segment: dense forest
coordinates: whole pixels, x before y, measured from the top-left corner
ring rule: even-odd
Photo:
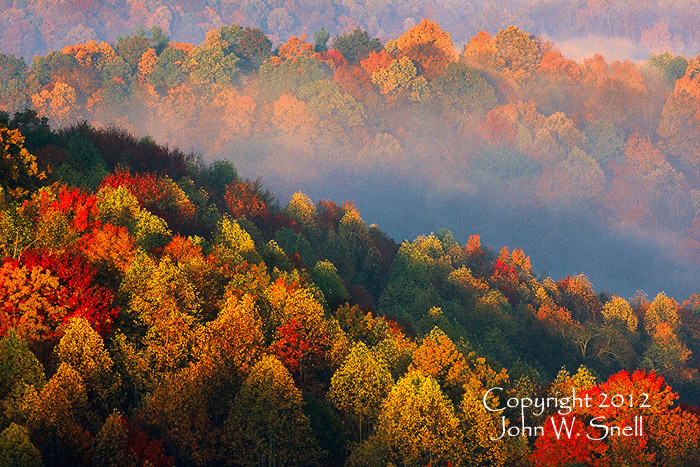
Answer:
[[[447,230],[398,244],[375,225],[365,225],[355,204],[310,199],[300,191],[282,205],[260,182],[243,179],[229,161],[204,164],[201,158],[115,128],[96,128],[85,122],[54,130],[32,110],[0,116],[0,304],[0,465],[408,465],[571,465],[695,465],[700,462],[699,363],[691,354],[700,350],[700,297],[692,296],[681,304],[667,295],[623,297],[597,293],[584,275],[557,280],[535,276],[528,255],[518,248],[492,251],[475,235],[461,243]],[[567,394],[647,396],[643,404],[575,408],[575,432],[594,433],[585,423],[597,416],[620,425],[642,416],[645,430],[636,437],[597,440],[557,437],[551,430],[539,437],[508,436],[497,439],[504,427],[526,423],[515,407],[498,414],[485,409],[486,390],[501,387],[487,399],[494,408],[510,397],[561,397]],[[540,423],[561,418],[552,406],[534,418]]]
[[[90,0],[69,1],[49,0],[0,0],[0,50],[27,58],[69,45],[94,40],[111,42],[121,35],[140,26],[157,26],[178,41],[200,43],[209,30],[233,23],[260,28],[271,36],[276,43],[282,43],[292,35],[311,34],[324,26],[334,35],[351,32],[354,27],[360,27],[383,40],[412,27],[424,17],[432,18],[453,32],[458,43],[466,43],[472,35],[483,30],[493,33],[515,23],[533,33],[567,44],[579,59],[591,53],[605,51],[629,58],[646,58],[650,52],[696,53],[700,43],[700,35],[696,26],[700,21],[700,8],[696,2],[687,0],[664,1],[660,0],[476,0],[462,2],[451,0],[404,0],[390,1],[342,0]]]
[[[281,202],[256,175],[263,172],[292,183],[322,181],[340,172],[349,181],[384,171],[423,179],[434,190],[474,194],[487,203],[592,217],[608,227],[664,240],[681,266],[700,260],[700,60],[660,51],[643,62],[607,61],[599,54],[579,62],[567,58],[551,43],[514,26],[474,34],[458,52],[449,34],[432,20],[403,22],[396,37],[381,41],[373,29],[352,28],[334,36],[322,26],[283,42],[255,27],[219,23],[195,23],[209,32],[199,45],[169,40],[178,31],[156,22],[111,42],[80,40],[27,61],[7,52],[0,58],[0,465],[509,465],[700,465],[700,297],[598,292],[584,274],[555,277],[536,272],[527,253],[515,246],[491,249],[476,234],[459,238],[447,230],[398,242],[374,224],[367,226],[354,202],[312,198],[299,191]],[[510,406],[502,412],[489,411],[512,397],[564,397],[574,389],[581,395],[630,397],[628,404],[574,408],[575,432],[595,434],[589,422],[599,417],[622,427],[644,419],[644,430],[633,437],[566,438],[549,431],[540,436],[497,436],[509,425],[559,423],[562,414],[551,406],[533,418]],[[68,3],[13,2],[0,9],[0,21],[34,7],[35,21],[59,21]],[[294,9],[293,26],[316,19],[291,2],[266,6],[277,18]],[[82,12],[105,29],[111,5],[86,2]],[[162,4],[133,2],[140,22]],[[217,3],[232,19],[246,24],[230,3]],[[265,10],[254,2],[242,2],[247,12]]]
[[[605,277],[607,286],[634,294],[634,285],[612,282],[634,269],[650,269],[658,289],[688,296],[695,291],[684,271],[697,271],[700,257],[700,121],[696,111],[700,97],[699,60],[662,52],[642,62],[607,61],[600,54],[577,62],[564,56],[553,44],[511,25],[492,36],[484,31],[474,35],[458,53],[450,35],[433,21],[425,20],[385,44],[361,28],[333,37],[323,28],[308,38],[294,36],[278,47],[262,30],[233,24],[212,29],[200,45],[172,41],[157,27],[121,37],[114,43],[88,41],[35,57],[30,64],[11,54],[0,54],[0,109],[12,114],[29,106],[60,129],[85,119],[96,124],[115,124],[133,133],[205,154],[206,160],[227,159],[253,178],[260,175],[286,197],[302,185],[343,185],[387,173],[411,187],[419,182],[436,195],[469,198],[461,204],[501,205],[524,212],[540,209],[585,220],[611,233],[642,239],[650,245],[627,254],[608,253],[611,264],[589,269],[593,277]],[[554,225],[536,252],[574,249],[556,236],[577,236]],[[657,252],[652,263],[634,267],[624,259]],[[70,178],[70,165],[60,164],[55,169]],[[622,265],[615,274],[600,275],[600,271]],[[394,232],[394,237],[414,237],[417,233]],[[96,166],[95,183],[101,178]]]

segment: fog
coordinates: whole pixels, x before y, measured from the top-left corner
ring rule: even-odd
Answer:
[[[602,196],[566,193],[566,187],[549,186],[549,195],[539,192],[543,168],[562,166],[572,149],[557,147],[540,160],[536,149],[528,153],[530,172],[505,173],[487,164],[479,169],[475,164],[487,145],[476,133],[485,115],[463,116],[461,124],[429,110],[394,106],[376,91],[367,91],[363,121],[357,127],[342,121],[344,109],[331,108],[330,116],[313,115],[309,98],[290,97],[288,107],[274,107],[280,92],[265,98],[254,75],[237,81],[234,91],[214,96],[186,82],[172,90],[146,91],[134,85],[130,98],[99,111],[99,99],[89,119],[97,124],[117,124],[140,136],[150,135],[160,143],[200,152],[205,160],[230,159],[243,177],[261,178],[283,204],[299,189],[315,200],[354,201],[368,224],[375,223],[397,241],[448,228],[463,243],[474,233],[496,252],[503,246],[522,248],[531,258],[535,271],[557,279],[584,272],[597,290],[630,296],[640,289],[653,296],[662,290],[681,301],[700,289],[700,253],[687,253],[682,237],[684,226],[672,231],[653,221],[621,226],[607,218],[602,211]],[[580,61],[599,52],[609,63],[615,60],[641,61],[660,48],[695,55],[696,37],[687,34],[686,22],[670,3],[657,12],[637,16],[597,18],[583,2],[537,1],[520,6],[516,1],[497,6],[487,2],[468,4],[445,2],[430,15],[426,5],[407,10],[405,5],[383,8],[371,22],[360,14],[370,5],[359,6],[340,24],[328,15],[328,30],[335,35],[358,25],[383,39],[394,38],[425,16],[432,16],[450,34],[457,50],[482,28],[493,34],[510,23],[552,42],[567,57]],[[591,107],[603,117],[625,129],[625,138],[642,128],[654,132],[671,84],[652,91],[644,104],[621,97],[618,102],[606,102],[606,95]],[[557,111],[582,114],[595,96],[581,96],[582,90],[535,82],[539,110],[545,117]],[[145,26],[160,25],[173,40],[201,43],[205,29],[229,23],[225,15],[195,28],[196,11],[181,18],[172,12],[166,25],[154,20],[146,10]],[[277,44],[293,34],[311,34],[320,24],[305,24],[300,8],[283,32],[270,29],[270,22],[255,23],[233,10],[232,18],[245,25],[262,27]],[[114,42],[116,30],[122,34],[135,30],[137,18],[103,31],[93,24],[79,40],[104,39]],[[529,99],[527,91],[513,97],[496,84],[500,104]],[[698,215],[683,197],[674,216],[692,219]],[[0,51],[15,52],[9,28],[0,38]],[[591,154],[606,172],[600,185],[609,191],[612,175],[599,155]],[[40,6],[30,2],[25,15],[39,14]],[[325,78],[330,82],[335,77],[328,68]],[[689,6],[685,20],[695,14]],[[642,107],[646,115],[633,115]],[[630,106],[627,114],[618,108]],[[664,217],[659,210],[652,217]],[[624,123],[615,119],[623,114]]]
[[[482,242],[496,253],[504,246],[521,248],[530,256],[535,273],[548,275],[557,280],[569,275],[584,273],[592,282],[596,292],[607,292],[629,297],[640,289],[652,298],[661,290],[681,301],[699,290],[698,281],[700,269],[677,256],[673,244],[662,238],[641,238],[630,233],[617,232],[600,224],[600,220],[590,215],[557,214],[545,209],[529,209],[514,205],[505,205],[488,198],[466,194],[447,195],[435,191],[429,182],[417,180],[389,172],[370,174],[356,174],[352,177],[332,175],[321,181],[294,183],[279,177],[267,177],[266,184],[284,201],[294,192],[301,190],[315,201],[330,199],[339,202],[346,200],[354,201],[367,225],[375,223],[397,241],[407,240],[444,229],[450,230],[461,243],[466,243],[469,235],[480,234]]]

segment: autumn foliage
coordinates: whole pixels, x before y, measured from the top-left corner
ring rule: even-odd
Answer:
[[[522,248],[493,249],[477,234],[461,240],[446,230],[397,243],[376,225],[366,223],[355,203],[315,200],[299,191],[282,203],[258,181],[245,180],[230,159],[292,178],[297,164],[307,164],[319,178],[332,172],[349,180],[388,168],[480,194],[497,186],[516,210],[534,206],[597,216],[612,226],[674,232],[691,255],[700,254],[700,169],[693,155],[700,137],[692,110],[700,93],[698,60],[656,55],[643,64],[606,60],[600,55],[578,62],[568,59],[551,44],[514,26],[472,37],[461,50],[435,21],[424,19],[384,44],[359,27],[328,42],[330,34],[267,37],[260,29],[223,24],[214,7],[206,8],[207,38],[199,45],[169,41],[168,30],[177,15],[199,16],[183,6],[172,10],[137,1],[130,6],[131,21],[147,16],[162,26],[120,38],[117,44],[87,40],[35,58],[30,64],[0,53],[0,109],[33,108],[0,119],[0,456],[46,465],[273,465],[698,465],[700,458],[699,379],[700,321],[696,294],[684,301],[665,295],[623,297],[597,289],[583,273],[556,279],[538,271]],[[512,406],[497,414],[482,405],[487,390],[497,387],[486,403],[503,405],[511,397],[554,397],[574,388],[595,403],[563,415],[549,408],[532,420],[545,426],[571,421],[578,436],[493,436],[524,421]],[[232,3],[227,14],[239,21],[256,14],[281,31],[291,32],[300,10],[290,1],[276,6],[246,1],[245,12]],[[143,128],[169,141],[212,147],[228,159],[212,161],[133,135]],[[644,418],[643,435],[594,439],[601,431],[589,423],[600,418],[622,427]],[[579,18],[584,23],[607,10],[591,1]],[[668,28],[657,24],[643,34],[651,42],[664,37]],[[83,1],[84,10],[98,16],[111,7]],[[85,116],[98,123],[118,121],[125,129],[78,123]],[[618,395],[625,404],[601,405],[602,398]],[[447,169],[424,163],[426,153]],[[320,5],[316,22],[327,18]]]

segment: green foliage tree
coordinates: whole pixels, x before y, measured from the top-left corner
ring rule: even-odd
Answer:
[[[138,63],[143,55],[151,46],[149,41],[144,34],[137,33],[129,36],[122,36],[117,38],[117,53],[131,68],[132,72],[138,70]]]
[[[94,463],[108,467],[122,467],[134,464],[134,460],[130,455],[128,448],[128,433],[121,414],[116,409],[105,421],[102,427],[95,437],[93,448],[94,454],[93,459]]]
[[[328,48],[327,44],[330,38],[330,34],[326,28],[322,26],[322,27],[317,30],[313,35],[314,43],[314,48],[315,52],[325,52]]]
[[[234,29],[225,27],[209,32],[204,43],[194,49],[188,56],[183,65],[184,69],[189,70],[190,80],[207,88],[216,85],[224,85],[230,83],[236,71],[236,64],[239,59],[233,51],[233,44],[238,41],[238,36],[242,32],[239,26]]]
[[[443,107],[449,114],[458,117],[471,112],[485,112],[496,106],[497,101],[494,90],[480,74],[463,63],[451,63],[434,79],[431,84]]]
[[[356,63],[368,56],[370,52],[378,52],[382,50],[383,46],[379,40],[370,36],[367,31],[361,29],[356,27],[350,34],[343,34],[335,37],[332,42],[332,48],[339,51],[350,63]]]
[[[653,52],[647,60],[647,64],[664,72],[665,76],[669,81],[674,82],[684,76],[688,65],[688,61],[684,56],[680,55],[674,56],[674,54],[670,52],[666,52],[656,55]]]
[[[22,58],[18,58],[11,54],[0,53],[0,110],[8,112],[20,111],[24,109],[27,103],[27,94],[28,88],[27,83],[28,67]]]
[[[260,66],[259,71],[259,87],[264,96],[271,100],[275,99],[284,93],[293,93],[303,85],[319,80],[330,78],[331,73],[328,65],[310,57],[304,56],[297,56],[284,60],[280,63],[269,59]]]
[[[17,467],[21,466],[32,467],[39,467],[43,465],[42,458],[40,453],[31,441],[26,428],[12,423],[9,427],[5,428],[0,435],[0,467]]]
[[[342,304],[349,300],[349,295],[341,279],[338,275],[337,270],[333,264],[326,260],[317,262],[313,270],[313,279],[315,284],[320,288],[323,293],[327,303],[330,309],[335,309]]]
[[[182,50],[171,47],[167,47],[159,56],[152,71],[148,76],[148,82],[156,88],[163,88],[167,89],[176,87],[182,82],[184,75],[182,68],[186,56]]]

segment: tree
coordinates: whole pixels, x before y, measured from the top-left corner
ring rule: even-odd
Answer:
[[[405,317],[416,323],[431,307],[436,305],[438,300],[437,291],[431,280],[427,265],[427,260],[412,243],[404,242],[401,246],[392,264],[388,282],[379,301],[379,310],[387,315]]]
[[[415,371],[433,378],[448,395],[454,400],[459,401],[464,391],[463,385],[467,382],[467,363],[463,355],[459,352],[450,338],[436,326],[429,334],[424,337],[422,342],[413,355],[413,359],[408,371]]]
[[[374,435],[358,447],[361,449],[370,447],[375,443],[383,445],[388,455],[386,460],[401,465],[432,465],[452,463],[459,464],[463,457],[463,448],[459,426],[459,421],[455,415],[452,404],[442,392],[434,379],[416,372],[409,372],[399,380],[390,393],[379,416]]]
[[[17,466],[38,467],[44,465],[41,455],[29,438],[28,433],[26,428],[13,423],[0,433],[0,467],[13,467]]]
[[[673,298],[669,298],[665,293],[661,292],[653,300],[644,315],[644,328],[648,335],[653,336],[658,325],[663,322],[669,326],[672,331],[679,325],[678,310],[678,304]]]
[[[254,302],[254,297],[250,295],[245,295],[240,299],[231,293],[226,296],[226,300],[223,308],[215,319],[207,323],[198,333],[197,340],[193,352],[198,360],[208,365],[217,367],[217,371],[225,382],[224,387],[228,387],[237,375],[247,373],[259,358],[262,350],[264,339],[262,331],[262,323]]]
[[[364,343],[360,342],[353,347],[343,363],[333,375],[327,398],[336,408],[343,413],[351,425],[355,440],[360,443],[364,441],[369,434],[378,416],[383,403],[391,390],[393,381],[386,363],[373,352]]]
[[[428,19],[423,19],[419,24],[411,28],[397,39],[396,45],[401,53],[412,60],[417,66],[419,73],[429,80],[436,77],[452,62],[456,60],[457,55],[448,33],[442,30],[437,23]]]
[[[101,71],[105,65],[116,57],[116,54],[110,45],[105,42],[98,43],[97,41],[92,40],[85,43],[65,46],[61,51],[64,54],[73,56],[78,64],[87,68],[93,68]]]
[[[44,86],[52,82],[61,81],[65,81],[72,73],[77,64],[76,60],[73,56],[56,51],[54,51],[45,56],[37,56],[33,59],[30,67],[36,74],[40,85]]]
[[[29,70],[26,64],[22,58],[18,58],[11,54],[0,53],[0,110],[10,113],[21,110],[26,107],[28,89],[27,85]]]
[[[206,465],[212,463],[216,454],[214,447],[216,441],[221,435],[219,428],[213,425],[209,408],[216,402],[228,406],[231,401],[231,393],[224,399],[212,389],[210,376],[214,368],[206,364],[191,364],[165,375],[160,383],[145,400],[140,414],[147,423],[158,430],[169,451],[174,453],[179,462],[195,465]]]
[[[330,34],[326,28],[322,26],[322,27],[313,34],[314,44],[314,50],[319,53],[324,52],[328,49],[327,43],[330,38]]]
[[[699,159],[697,149],[697,143],[700,137],[700,117],[691,110],[697,106],[700,99],[700,77],[697,72],[697,65],[691,62],[687,68],[685,75],[676,81],[673,91],[664,105],[661,119],[657,130],[663,141],[664,149],[681,160],[685,166],[697,172]]]
[[[128,447],[128,431],[123,418],[121,414],[116,409],[109,415],[95,438],[93,449],[94,453],[93,461],[97,464],[107,467],[122,467],[133,465],[135,459],[132,457]]]
[[[584,132],[585,138],[585,150],[597,160],[603,170],[608,170],[611,163],[617,164],[622,161],[624,152],[625,135],[623,130],[610,122],[600,120],[596,120],[585,126]]]
[[[181,84],[184,75],[182,71],[182,66],[186,57],[183,51],[173,47],[167,47],[158,57],[150,72],[142,74],[147,74],[149,83],[155,88],[174,88]],[[141,72],[141,63],[139,63],[139,68]],[[146,71],[146,67],[144,64],[144,71]]]
[[[256,103],[250,96],[240,95],[236,90],[222,89],[215,97],[213,103],[214,107],[219,113],[221,121],[223,124],[218,137],[217,143],[219,147],[225,147],[225,145],[231,142],[237,137],[249,135],[255,122]]]
[[[309,112],[307,104],[290,94],[284,93],[273,103],[273,109],[272,122],[281,130],[289,136],[297,135],[306,138],[311,136],[318,123]]]
[[[251,220],[259,220],[270,215],[269,211],[264,203],[259,197],[252,182],[248,181],[242,181],[229,184],[224,195],[224,200],[229,211],[234,219],[245,217]]]
[[[80,317],[76,317],[69,320],[64,327],[63,335],[54,349],[59,363],[66,363],[78,372],[85,386],[86,392],[95,414],[92,421],[95,425],[98,420],[102,420],[117,403],[120,382],[113,369],[113,361],[104,347],[103,338],[94,330],[86,319]]]
[[[330,69],[327,64],[319,61],[313,55],[313,48],[309,43],[307,47],[298,41],[280,46],[279,56],[270,58],[259,67],[259,88],[264,97],[268,99],[275,99],[285,93],[293,93],[304,84],[331,77]]]
[[[464,458],[465,465],[484,466],[501,466],[506,465],[513,450],[510,442],[503,438],[497,439],[500,435],[500,431],[498,413],[490,412],[483,405],[483,394],[486,389],[477,378],[472,377],[464,386],[465,391],[458,414],[461,423],[460,427],[463,433],[463,439],[465,451]]]
[[[320,460],[317,442],[313,434],[308,417],[302,412],[303,402],[301,393],[296,387],[289,372],[279,360],[272,356],[265,356],[251,369],[233,403],[232,409],[225,425],[225,435],[235,457],[234,462],[249,465],[253,465],[262,462],[269,465],[281,465],[289,463],[309,465],[316,465]]]
[[[285,214],[301,225],[308,229],[313,227],[316,223],[315,219],[316,213],[316,208],[312,200],[305,194],[299,191],[292,195],[285,209]]]
[[[656,326],[652,337],[652,341],[643,356],[641,366],[662,375],[672,381],[677,382],[687,381],[693,378],[696,374],[698,370],[688,368],[688,361],[691,357],[692,353],[680,340],[673,331],[671,327],[668,323],[662,321]]]
[[[85,416],[88,402],[86,390],[79,373],[67,363],[61,363],[56,372],[40,391],[32,413],[28,421],[28,425],[31,435],[35,439],[45,461],[49,463],[59,463],[63,464],[89,462],[90,434],[84,427]]]
[[[482,70],[488,73],[494,74],[501,71],[506,65],[504,58],[502,57],[495,39],[490,36],[486,31],[481,31],[474,36],[465,45],[460,58],[469,66],[478,70]]]
[[[222,260],[227,261],[231,261],[234,265],[245,260],[251,263],[258,263],[261,259],[256,250],[254,241],[246,230],[244,230],[238,222],[225,216],[217,228],[216,237],[216,244],[217,252]]]
[[[137,65],[139,84],[144,85],[150,81],[149,77],[155,68],[158,58],[153,48],[149,48],[142,54],[139,60]]]
[[[214,85],[225,85],[230,83],[236,71],[236,64],[239,59],[232,50],[241,28],[237,27],[233,33],[226,26],[218,30],[213,30],[208,33],[205,42],[194,49],[183,64],[183,68],[189,71],[191,81],[206,87],[210,87]]]
[[[507,78],[513,80],[517,83],[521,83],[530,77],[538,67],[541,60],[544,49],[541,43],[533,36],[524,32],[515,26],[508,26],[508,28],[499,31],[494,37],[495,44],[499,51],[504,63],[503,75]]]
[[[168,176],[158,176],[153,173],[132,174],[129,169],[124,170],[118,169],[103,179],[100,188],[111,187],[117,189],[123,186],[136,198],[140,207],[152,214],[161,218],[171,227],[180,230],[192,224],[196,213],[195,207],[188,198],[184,191]],[[148,215],[142,211],[135,215]]]
[[[37,393],[45,383],[44,369],[25,341],[18,336],[11,330],[8,335],[0,339],[0,426],[5,426],[9,423],[16,423],[24,425],[32,412]]]
[[[65,320],[74,316],[85,317],[103,336],[110,330],[118,310],[112,307],[113,293],[107,289],[94,283],[95,271],[81,258],[64,253],[63,255],[38,255],[33,252],[26,252],[22,258],[22,264],[13,260],[6,260],[0,269],[0,296],[5,305],[0,310],[0,334],[6,334],[10,328],[14,328],[17,333],[31,343],[51,341],[59,334],[58,326]]]
[[[144,53],[150,48],[150,44],[145,35],[136,33],[130,36],[122,36],[117,38],[117,54],[122,57],[131,68],[133,72],[137,71],[139,62]]]
[[[332,47],[337,50],[347,59],[349,63],[356,63],[368,56],[372,52],[377,52],[381,51],[383,47],[381,41],[375,38],[370,37],[367,31],[361,29],[357,27],[349,34],[344,34],[335,37],[332,42]]]
[[[417,69],[411,60],[407,57],[403,57],[399,59],[392,61],[388,67],[372,74],[372,81],[379,89],[382,94],[387,95],[394,100],[400,96],[408,98],[412,100],[420,100],[427,91],[427,83],[423,77],[417,75]]]
[[[665,76],[670,82],[674,83],[685,75],[686,70],[688,66],[688,61],[684,56],[680,55],[674,56],[674,54],[670,52],[664,52],[657,55],[652,52],[650,56],[647,60],[647,64],[664,72]]]
[[[638,319],[628,302],[621,297],[615,296],[605,304],[602,310],[602,313],[605,320],[611,322],[619,323],[627,327],[632,332],[637,332]]]
[[[581,392],[577,392],[578,397],[588,397],[594,402],[588,407],[574,407],[572,413],[567,415],[555,415],[547,420],[546,427],[553,423],[558,426],[564,421],[573,425],[572,435],[562,434],[558,439],[553,430],[545,430],[545,435],[537,438],[531,460],[539,465],[566,465],[577,462],[592,465],[608,465],[610,459],[630,465],[654,465],[660,462],[665,465],[681,465],[696,458],[700,428],[697,417],[672,405],[677,396],[665,382],[663,378],[653,373],[638,370],[632,373],[621,371],[610,376],[608,380]],[[642,420],[643,431],[633,438],[610,436],[600,439],[605,431],[589,425],[583,423],[593,417],[603,417],[596,420],[608,426],[633,426],[635,420]],[[632,400],[632,404],[626,403],[621,405],[602,403],[604,393],[609,399],[615,395],[624,395]]]
[[[233,50],[234,54],[239,58],[238,66],[245,71],[250,71],[257,70],[263,62],[271,56],[272,52],[272,41],[270,41],[262,30],[255,28],[245,27],[240,34]]]
[[[493,89],[479,73],[464,64],[452,62],[433,80],[432,85],[445,111],[458,117],[471,112],[485,112],[496,106],[496,97]]]
[[[314,284],[320,288],[324,295],[328,307],[332,310],[345,303],[350,299],[346,288],[338,274],[336,267],[330,261],[326,260],[317,262],[313,270],[313,276]]]
[[[60,127],[77,118],[77,105],[76,101],[77,97],[76,90],[71,86],[62,81],[58,81],[41,90],[38,94],[33,94],[31,98],[34,106],[41,116],[45,116],[54,120],[59,127]]]
[[[313,116],[317,121],[327,124],[334,121],[343,127],[357,127],[363,124],[366,117],[362,103],[356,101],[354,97],[342,91],[334,81],[329,79],[315,81],[302,86],[297,93],[300,98],[305,99]]]
[[[568,276],[564,279],[557,282],[557,286],[561,294],[562,304],[564,307],[570,310],[574,318],[582,321],[587,320],[597,320],[602,308],[599,297],[596,295],[592,285],[588,278],[583,273],[576,276]]]
[[[29,348],[26,342],[19,337],[15,332],[11,331],[5,336],[0,339],[0,400],[8,396],[14,389],[18,385],[23,385],[33,386],[37,389],[41,388],[45,382],[44,370],[41,364]]]
[[[25,139],[19,130],[11,130],[0,123],[0,188],[7,191],[10,195],[16,198],[21,198],[25,196],[31,188],[36,187],[37,182],[45,178],[45,172],[39,171],[35,156],[30,153],[24,146]]]
[[[579,148],[575,147],[569,154],[567,158],[561,161],[553,167],[546,166],[538,184],[536,190],[543,200],[551,205],[584,208],[588,206],[596,206],[601,199],[605,185],[605,177],[604,173],[596,160]]]
[[[152,26],[146,34],[150,45],[155,51],[158,56],[167,48],[169,41],[169,37],[165,33],[161,27],[157,26]]]

